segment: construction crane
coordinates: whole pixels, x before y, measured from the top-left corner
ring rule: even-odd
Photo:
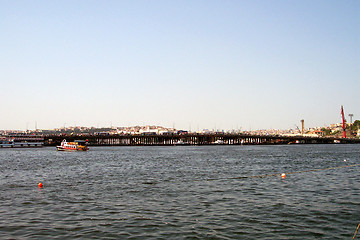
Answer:
[[[301,131],[297,125],[295,123],[295,126],[299,133],[301,133]]]
[[[346,126],[346,120],[344,116],[344,113],[343,106],[341,106],[341,110],[342,120],[343,136],[343,138],[346,138],[346,130],[345,132]]]

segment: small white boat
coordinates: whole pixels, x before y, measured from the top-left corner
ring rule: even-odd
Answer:
[[[176,143],[175,141],[175,145],[185,145],[185,142],[184,141],[180,139],[180,141],[179,139]]]
[[[213,143],[216,144],[224,144],[226,143],[222,140],[217,140]]]
[[[87,147],[87,142],[82,140],[76,140],[73,142],[68,142],[64,139],[61,143],[61,145],[59,146],[57,146],[57,150],[60,151],[86,151],[90,148]]]

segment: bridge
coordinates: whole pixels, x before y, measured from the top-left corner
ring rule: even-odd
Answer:
[[[360,138],[347,138],[325,137],[293,136],[267,135],[230,134],[224,133],[202,134],[190,133],[192,134],[179,134],[157,135],[44,135],[44,142],[45,146],[54,146],[59,145],[64,138],[68,141],[81,140],[87,140],[89,146],[161,146],[184,145],[215,145],[219,144],[228,145],[264,145],[287,144],[331,144],[338,143],[343,144],[360,143]]]

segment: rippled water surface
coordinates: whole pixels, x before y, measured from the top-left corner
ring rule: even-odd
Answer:
[[[57,152],[55,148],[27,149],[0,149],[0,239],[185,239],[352,239],[360,219],[360,145],[288,145],[284,146],[189,146],[167,147],[93,147],[87,152]],[[284,180],[280,176],[282,172],[290,173]],[[41,190],[37,185],[40,181],[45,185]]]

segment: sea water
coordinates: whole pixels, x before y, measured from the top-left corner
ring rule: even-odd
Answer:
[[[0,239],[352,239],[360,219],[360,145],[293,145],[271,146],[185,146],[163,147],[93,147],[87,152],[58,152],[53,146],[36,149],[0,149]],[[287,173],[286,178],[281,178],[280,173]],[[38,187],[39,182],[43,182],[43,188]]]

